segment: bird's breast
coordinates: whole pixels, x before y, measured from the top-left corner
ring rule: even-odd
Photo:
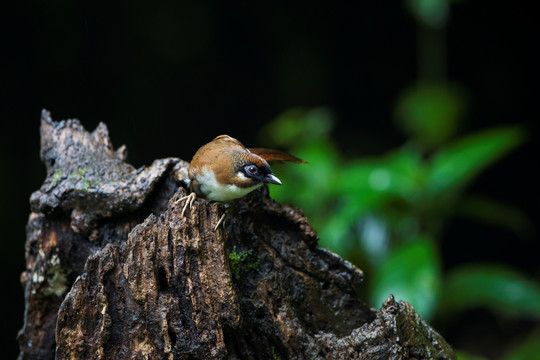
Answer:
[[[198,185],[198,189],[199,195],[201,195],[208,200],[212,201],[225,202],[241,198],[262,185],[261,182],[250,187],[242,187],[232,184],[222,184],[217,180],[214,172],[207,168],[203,168],[201,172],[194,175],[193,178]]]

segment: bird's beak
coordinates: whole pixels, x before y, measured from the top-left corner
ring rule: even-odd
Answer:
[[[268,174],[264,179],[265,184],[266,183],[270,183],[278,185],[282,185],[282,183],[276,176],[272,174]]]

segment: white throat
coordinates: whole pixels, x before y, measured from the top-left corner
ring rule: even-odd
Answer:
[[[227,202],[236,199],[241,198],[262,185],[262,182],[251,187],[243,188],[232,184],[224,185],[217,182],[214,171],[204,168],[201,175],[194,176],[200,185],[200,190],[208,200],[223,202]]]

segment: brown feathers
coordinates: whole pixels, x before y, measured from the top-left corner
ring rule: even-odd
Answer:
[[[201,147],[194,155],[188,170],[188,177],[190,181],[190,190],[200,196],[210,200],[225,202],[239,198],[243,196],[264,184],[272,184],[281,185],[281,181],[273,174],[268,162],[275,161],[287,161],[295,163],[304,163],[306,162],[282,151],[269,149],[259,148],[248,149],[236,139],[226,135],[220,135],[210,142]]]
[[[282,162],[285,161],[295,163],[307,163],[307,162],[294,156],[282,151],[273,149],[261,148],[249,148],[249,151],[259,156],[268,162],[273,162],[278,161]]]

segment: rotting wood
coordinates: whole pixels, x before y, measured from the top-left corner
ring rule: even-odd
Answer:
[[[183,219],[180,215],[181,207],[177,200],[186,193],[176,180],[186,172],[187,162],[174,158],[156,160],[151,166],[137,170],[127,163],[125,146],[114,152],[105,124],[88,134],[77,120],[54,122],[44,110],[41,128],[42,158],[48,170],[44,185],[31,196],[32,212],[28,222],[26,251],[27,267],[21,278],[25,289],[25,323],[19,334],[20,359],[143,359],[441,359],[456,359],[450,347],[407,303],[397,302],[390,296],[379,311],[367,307],[356,294],[364,275],[355,266],[317,245],[318,237],[301,210],[274,202],[263,187],[235,203],[225,225],[214,232],[214,225],[223,212],[219,205],[198,198]]]

